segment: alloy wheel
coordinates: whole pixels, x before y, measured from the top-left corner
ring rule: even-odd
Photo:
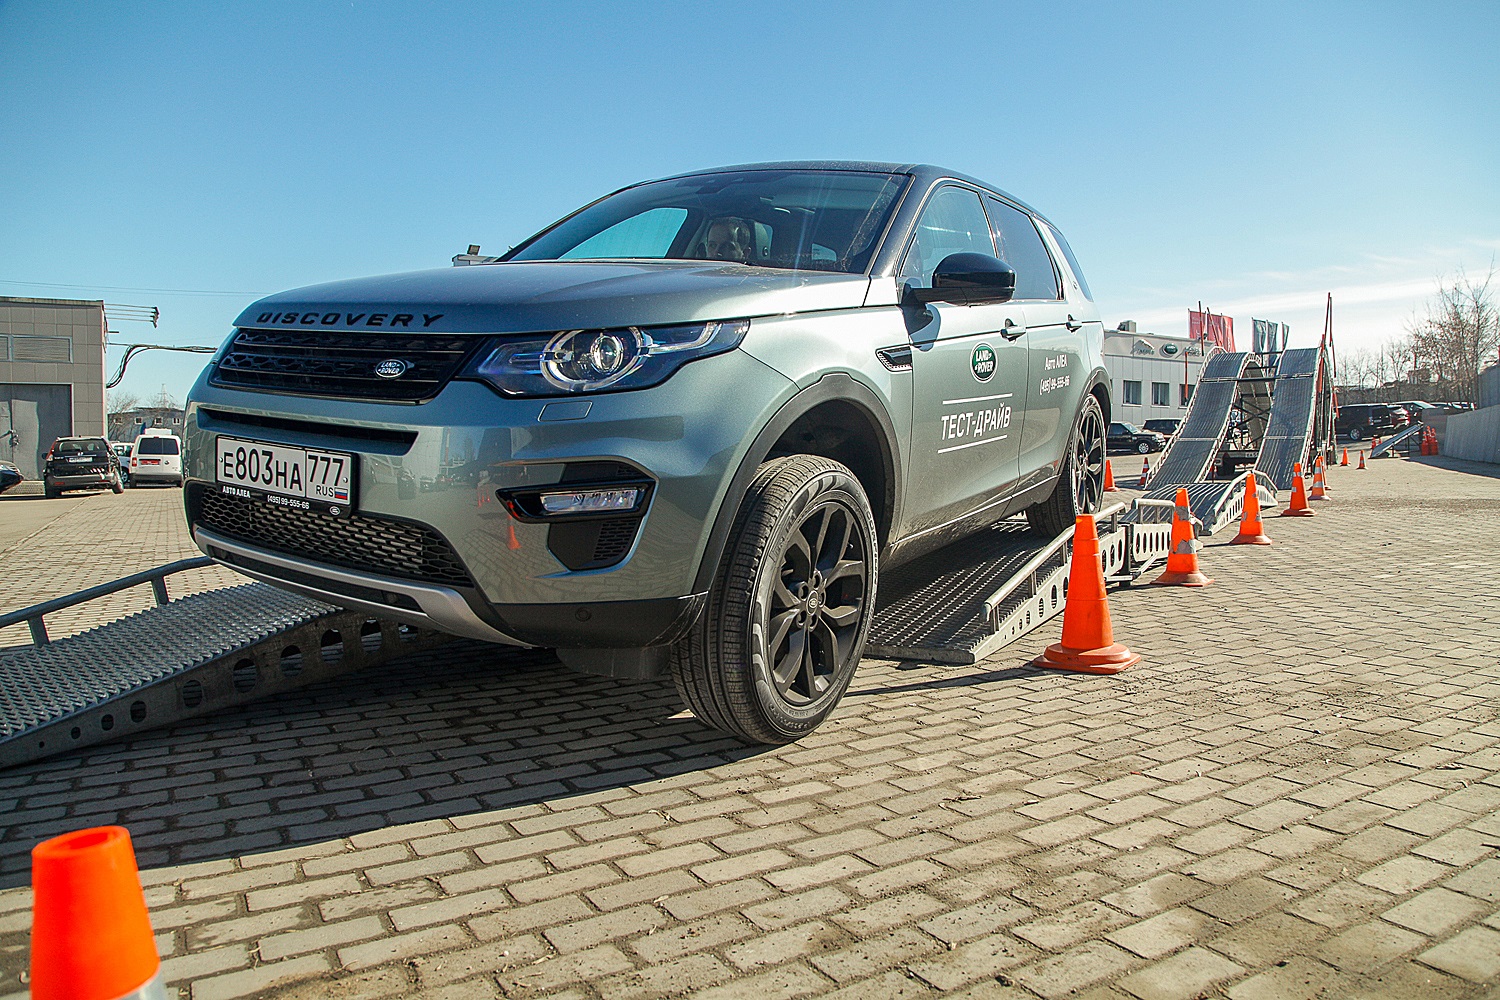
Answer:
[[[1098,510],[1102,500],[1103,488],[1103,471],[1105,451],[1105,436],[1102,416],[1094,405],[1090,405],[1084,409],[1073,444],[1072,467],[1074,481],[1073,486],[1076,510],[1081,513],[1091,513]]]
[[[869,546],[854,511],[837,499],[829,499],[806,510],[787,537],[770,597],[766,648],[773,682],[779,695],[790,705],[805,706],[820,699],[851,664],[870,588]]]

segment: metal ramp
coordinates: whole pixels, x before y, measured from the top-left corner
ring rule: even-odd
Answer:
[[[1263,375],[1258,359],[1252,353],[1219,353],[1210,358],[1204,368],[1181,425],[1169,444],[1149,481],[1150,485],[1183,484],[1205,480],[1227,446],[1232,432],[1232,413],[1247,410],[1247,396],[1252,415],[1259,416],[1266,409],[1254,405],[1262,394],[1268,396],[1258,384]]]
[[[1176,494],[1179,488],[1187,488],[1190,510],[1195,523],[1195,533],[1200,537],[1211,535],[1238,522],[1243,512],[1246,474],[1241,473],[1231,479],[1204,481],[1186,484],[1175,484],[1163,486],[1135,500],[1131,510],[1121,518],[1129,523],[1171,524]],[[1280,506],[1276,491],[1267,484],[1257,481],[1257,493],[1263,510]]]
[[[1031,531],[1022,518],[1003,521],[985,532],[902,566],[882,577],[880,601],[865,648],[865,656],[971,665],[1046,622],[1062,611],[1071,556],[1073,528],[1050,540]],[[1102,559],[1107,582],[1127,585],[1167,557],[1170,545],[1170,513],[1167,523],[1131,523],[1124,518],[1125,505],[1117,502],[1097,514]]]
[[[1306,464],[1310,460],[1315,430],[1319,424],[1319,408],[1324,380],[1323,351],[1319,348],[1286,350],[1281,356],[1274,381],[1270,416],[1254,466],[1258,480],[1264,475],[1274,490],[1290,490],[1296,462]],[[1320,422],[1329,427],[1326,419]]]
[[[1396,457],[1396,446],[1404,443],[1409,444],[1427,425],[1420,422],[1416,422],[1387,438],[1382,439],[1379,445],[1373,448],[1370,453],[1370,458],[1391,457]]]
[[[0,652],[0,767],[14,766],[208,713],[315,682],[447,640],[447,636],[345,610],[256,582],[165,602],[164,572],[194,567],[200,560],[187,561],[0,617],[5,626],[28,620],[37,643]],[[145,581],[156,587],[160,605],[70,637],[50,642],[41,623],[43,615]]]

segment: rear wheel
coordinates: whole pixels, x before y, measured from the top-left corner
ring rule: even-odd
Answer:
[[[124,486],[120,478],[117,474],[110,482],[110,487],[113,493],[117,495],[124,493]]]
[[[761,466],[742,503],[704,611],[688,635],[673,646],[673,676],[686,705],[703,723],[755,743],[780,744],[795,741],[818,727],[837,706],[857,669],[873,611],[877,578],[875,524],[867,499],[857,479],[845,466],[823,457],[800,455],[773,460]]]
[[[1348,432],[1349,440],[1352,442],[1359,442],[1362,438],[1362,432],[1360,428],[1356,427],[1352,427]]]
[[[1151,446],[1148,442],[1142,441],[1137,443],[1136,448],[1137,453],[1142,454],[1147,454],[1152,450]]]
[[[49,481],[44,480],[44,497],[51,499],[59,498],[62,494],[62,490]]]
[[[1051,495],[1045,500],[1026,508],[1028,521],[1034,529],[1049,536],[1055,536],[1074,524],[1078,514],[1098,511],[1102,500],[1105,441],[1103,413],[1097,398],[1089,394],[1079,413],[1061,465],[1059,478]]]

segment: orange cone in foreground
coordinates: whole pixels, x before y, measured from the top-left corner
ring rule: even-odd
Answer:
[[[1359,454],[1358,470],[1366,470],[1365,457],[1365,453],[1362,449]]]
[[[128,832],[123,827],[109,826],[77,831],[45,841],[33,849],[32,878],[34,893],[31,951],[31,995],[34,1000],[151,1000],[164,996],[157,953]]]
[[[1096,527],[1093,515],[1083,513],[1076,518],[1061,641],[1048,646],[1043,654],[1031,662],[1040,667],[1096,674],[1118,673],[1137,663],[1141,657],[1122,645],[1114,643]]]
[[[1186,488],[1179,488],[1176,498],[1171,537],[1171,550],[1167,558],[1165,572],[1154,581],[1152,585],[1169,585],[1193,587],[1206,586],[1214,582],[1200,571],[1197,554],[1199,546],[1192,524]]]
[[[1150,471],[1149,457],[1144,460],[1144,464],[1137,484],[1137,489],[1145,489],[1147,485]]]
[[[1342,467],[1346,467],[1350,465],[1347,446],[1343,450],[1340,464]]]
[[[1273,543],[1264,532],[1264,528],[1260,515],[1260,507],[1254,471],[1246,474],[1244,487],[1245,491],[1242,516],[1239,533],[1229,544],[1245,544],[1268,545]]]
[[[1314,516],[1315,512],[1308,505],[1301,463],[1294,463],[1293,491],[1289,505],[1279,516]]]
[[[1103,484],[1103,490],[1112,492],[1117,489],[1113,475],[1110,461],[1106,458],[1105,462]]]
[[[1326,500],[1327,489],[1322,458],[1321,455],[1315,460],[1314,467],[1313,484],[1309,496],[1310,500],[1319,501]]]

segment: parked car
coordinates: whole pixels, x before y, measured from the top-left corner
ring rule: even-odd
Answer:
[[[1398,401],[1395,405],[1400,406],[1408,415],[1413,422],[1427,422],[1426,418],[1428,414],[1434,414],[1444,412],[1444,407],[1424,401]]]
[[[0,461],[0,494],[24,481],[24,476],[17,465],[10,462]]]
[[[108,488],[117,494],[124,491],[116,461],[107,441],[101,437],[66,437],[56,439],[45,456],[43,476],[44,496],[55,499],[68,490]]]
[[[128,486],[129,462],[131,447],[130,443],[120,442],[113,442],[110,446],[115,456],[123,480]]]
[[[812,731],[837,704],[854,675],[874,608],[877,572],[1023,511],[1037,530],[1054,535],[1100,504],[1109,394],[1099,315],[1071,250],[1048,220],[994,186],[933,166],[854,163],[778,163],[717,169],[633,185],[591,203],[489,263],[320,285],[272,296],[250,306],[190,392],[185,420],[187,517],[196,543],[209,555],[262,580],[371,613],[505,644],[553,647],[570,667],[624,678],[670,671],[684,700],[702,722],[754,742],[785,743]],[[406,490],[373,474],[394,458],[431,492]]]
[[[1166,438],[1158,432],[1143,429],[1132,423],[1126,422],[1114,422],[1109,425],[1107,441],[1108,450],[1116,452],[1129,451],[1146,454],[1163,450],[1166,444]]]
[[[1405,406],[1398,404],[1388,404],[1391,417],[1391,423],[1393,430],[1398,431],[1408,427],[1413,421],[1412,416]]]
[[[1335,435],[1344,436],[1355,442],[1390,433],[1396,429],[1395,414],[1388,404],[1346,404],[1339,407],[1335,423]],[[1406,425],[1403,412],[1402,426]]]
[[[1144,421],[1143,429],[1161,434],[1165,438],[1169,440],[1175,435],[1182,422],[1181,418],[1154,418]]]
[[[145,430],[132,445],[130,459],[130,479],[132,486],[151,484],[183,485],[182,442],[178,435],[152,428]]]

